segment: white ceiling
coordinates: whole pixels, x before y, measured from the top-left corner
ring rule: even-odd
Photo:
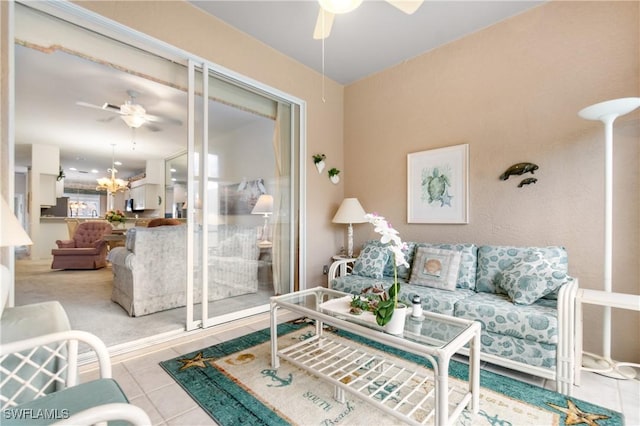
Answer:
[[[339,83],[348,84],[414,57],[544,3],[543,1],[451,1],[425,1],[413,15],[407,15],[382,0],[365,0],[361,6],[353,12],[335,17],[330,36],[325,41],[325,74]],[[281,52],[322,73],[322,42],[312,37],[320,4],[313,0],[273,1],[264,0],[256,1],[207,1],[189,0],[192,4]]]
[[[107,169],[111,167],[112,157],[123,164],[115,167],[118,171],[117,177],[128,178],[144,171],[147,159],[165,159],[187,150],[187,94],[183,91],[60,51],[46,53],[16,45],[16,138],[15,163],[18,168],[25,168],[31,165],[31,144],[53,145],[60,148],[60,162],[68,181],[89,182],[95,183],[95,178],[107,175]],[[166,118],[165,122],[144,124],[134,131],[121,120],[118,114],[103,110],[78,106],[79,101],[101,106],[105,102],[120,106],[128,99],[127,90],[136,90],[139,94],[135,100],[150,114]],[[216,102],[210,102],[210,131],[220,134],[248,124],[255,116]],[[99,173],[90,173],[94,168]]]
[[[187,130],[187,101],[185,92],[103,65],[60,52],[44,53],[16,45],[16,167],[25,168],[31,164],[31,144],[51,144],[59,147],[61,164],[69,180],[95,182],[96,175],[70,171],[72,167],[85,172],[97,169],[102,177],[111,165],[112,150],[115,143],[115,159],[123,163],[118,169],[118,177],[126,178],[144,170],[146,159],[162,159],[186,150]],[[412,15],[406,15],[383,1],[366,0],[358,9],[348,14],[336,16],[330,36],[325,42],[325,72],[328,77],[345,85],[500,21],[542,3],[527,1],[427,1]],[[322,42],[312,38],[319,6],[314,0],[301,1],[190,1],[196,6],[317,71],[322,73]],[[114,105],[121,105],[128,99],[127,90],[134,90],[140,93],[136,100],[151,114],[171,118],[169,122],[144,125],[133,133],[116,114],[106,111],[78,106],[76,102],[81,101],[97,105],[107,102]],[[249,117],[221,104],[210,104],[212,130],[219,132],[245,124]]]

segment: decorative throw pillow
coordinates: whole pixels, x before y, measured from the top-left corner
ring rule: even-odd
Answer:
[[[379,279],[383,277],[383,271],[389,257],[389,253],[388,249],[371,245],[367,245],[362,251],[354,263],[353,274],[376,279]]]
[[[513,263],[509,269],[504,271],[499,286],[506,291],[514,304],[525,305],[530,305],[544,296],[558,289],[566,280],[567,276],[566,272],[556,266],[540,254],[532,253],[520,260]]]
[[[432,248],[430,247],[418,247],[415,254],[409,283],[419,285],[453,291],[455,290],[461,261],[461,253],[458,251]]]

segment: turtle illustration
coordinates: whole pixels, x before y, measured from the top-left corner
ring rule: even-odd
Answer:
[[[439,168],[434,168],[432,173],[423,179],[423,198],[426,198],[428,203],[440,202],[440,206],[450,205],[451,196],[448,192],[448,188],[450,184],[449,178],[445,175],[440,173]]]

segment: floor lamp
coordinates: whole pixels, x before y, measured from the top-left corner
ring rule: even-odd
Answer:
[[[585,108],[578,113],[580,117],[589,120],[598,120],[604,122],[605,132],[605,221],[604,254],[604,292],[612,292],[613,218],[613,124],[616,118],[631,112],[640,106],[640,97],[630,97],[611,100],[595,104]],[[586,367],[591,368],[605,367],[612,370],[600,373],[615,378],[627,378],[631,374],[635,375],[632,369],[626,372],[620,369],[629,367],[617,366],[611,358],[611,307],[605,305],[603,321],[603,354],[601,358],[593,355],[585,357],[583,361]]]
[[[342,202],[338,210],[332,220],[333,223],[348,224],[348,243],[347,256],[351,259],[353,256],[353,230],[352,223],[363,223],[367,221],[364,217],[366,213],[357,198],[345,198]]]

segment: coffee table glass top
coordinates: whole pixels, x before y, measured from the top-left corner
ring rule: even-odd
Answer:
[[[349,313],[352,295],[339,291],[320,287],[273,297],[277,304],[285,308],[289,306],[295,311],[302,313],[309,312],[310,317],[317,317],[326,322],[331,323],[331,319],[337,319],[379,331],[384,331],[383,327],[377,325],[374,315],[368,311],[358,315]],[[409,306],[403,334],[395,336],[433,347],[443,347],[472,325],[473,321],[465,320],[425,311],[421,317],[415,318],[411,316],[411,309]],[[325,315],[325,319],[317,313]]]

